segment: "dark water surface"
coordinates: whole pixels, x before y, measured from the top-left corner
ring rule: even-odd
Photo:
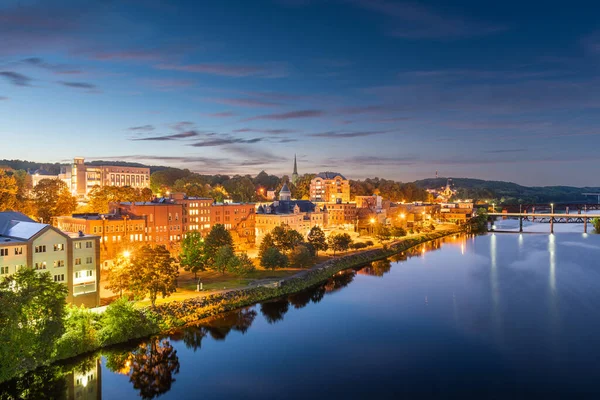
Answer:
[[[361,270],[340,273],[323,285],[287,298],[239,310],[186,329],[169,336],[145,341],[137,346],[105,354],[102,358],[88,360],[53,380],[51,371],[40,371],[15,384],[52,397],[120,399],[158,396],[162,399],[387,398],[600,398],[600,236],[575,234],[543,235],[498,234],[475,237],[457,236],[426,245],[388,261],[377,262]]]

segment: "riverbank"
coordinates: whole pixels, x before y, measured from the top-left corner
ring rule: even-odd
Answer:
[[[459,227],[450,229],[406,237],[379,248],[341,256],[324,262],[292,276],[258,286],[232,290],[178,301],[173,301],[153,307],[134,308],[132,304],[125,301],[117,301],[100,314],[83,309],[76,309],[78,325],[69,328],[55,345],[54,356],[46,361],[45,365],[59,361],[64,362],[80,356],[93,353],[110,346],[170,331],[205,318],[268,300],[296,293],[325,281],[340,271],[357,267],[398,254],[415,246],[450,235],[461,233],[465,230]],[[10,379],[42,365],[38,364],[25,369],[5,373],[0,378]]]

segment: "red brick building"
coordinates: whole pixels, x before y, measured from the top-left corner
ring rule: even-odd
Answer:
[[[213,203],[210,208],[210,223],[211,227],[216,224],[223,224],[226,229],[230,231],[237,249],[246,249],[255,245],[255,204],[251,203]]]

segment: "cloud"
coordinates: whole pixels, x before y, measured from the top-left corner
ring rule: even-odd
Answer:
[[[278,78],[287,76],[288,74],[285,67],[280,65],[270,66],[221,64],[215,63],[191,64],[183,65],[163,63],[155,66],[156,69],[189,72],[231,77],[251,77]]]
[[[190,146],[197,147],[214,147],[235,144],[251,144],[259,142],[265,139],[263,138],[244,139],[236,138],[229,138],[225,137],[223,138],[209,139],[190,144]]]
[[[179,79],[161,78],[163,79],[145,79],[138,81],[142,84],[158,90],[169,90],[181,88],[186,88],[194,86],[195,82],[191,80]]]
[[[96,85],[90,84],[91,83],[79,82],[58,81],[58,83],[64,86],[73,88],[86,89],[96,89]]]
[[[350,114],[354,115],[358,114],[381,113],[381,112],[390,111],[389,107],[378,105],[368,106],[348,107],[340,108],[336,111],[341,114]]]
[[[193,122],[189,121],[181,121],[171,125],[171,128],[179,132],[186,130],[196,125]]]
[[[309,118],[322,116],[326,113],[321,110],[301,110],[299,111],[295,111],[283,113],[262,115],[246,119],[245,121],[258,120],[283,120],[301,118]]]
[[[200,135],[200,133],[193,131],[186,131],[188,132],[183,132],[175,134],[161,136],[157,136],[144,138],[140,138],[130,139],[133,141],[168,141],[182,139],[186,139],[196,137]]]
[[[31,83],[32,79],[22,74],[12,71],[1,71],[0,73],[0,77],[4,77],[6,79],[12,84],[16,86],[30,86],[30,81]]]
[[[330,131],[315,133],[308,135],[312,137],[331,138],[350,138],[370,136],[389,133],[393,131],[352,131],[348,132],[340,131]]]
[[[385,16],[394,27],[388,30],[389,35],[400,38],[409,39],[439,39],[446,40],[485,35],[504,31],[508,28],[503,25],[476,21],[455,16],[443,15],[429,8],[416,3],[400,1],[395,2],[384,0],[344,0],[347,2],[359,7]]]
[[[327,167],[331,165],[343,165],[354,166],[358,165],[367,166],[400,165],[413,165],[419,162],[419,158],[415,156],[392,157],[384,156],[354,156],[352,157],[345,157],[340,159],[334,158],[324,160],[324,167]]]
[[[2,96],[0,96],[0,101],[7,100],[8,100],[8,97]]]
[[[287,129],[266,129],[246,128],[239,128],[241,129],[236,129],[232,131],[235,133],[244,133],[248,132],[259,133],[263,133],[272,135],[276,135],[294,133],[298,132],[297,130]]]
[[[144,125],[142,126],[136,126],[128,128],[128,130],[133,131],[154,131],[155,129],[156,128],[152,125]]]
[[[230,117],[237,116],[237,114],[233,112],[228,111],[224,111],[222,112],[210,113],[204,114],[205,116],[212,117]]]
[[[483,151],[484,153],[493,154],[497,154],[516,153],[525,152],[529,150],[527,149],[499,149],[495,150],[491,150]]]
[[[217,103],[235,106],[248,107],[273,107],[280,106],[281,103],[276,102],[253,99],[243,98],[211,98],[210,101]]]

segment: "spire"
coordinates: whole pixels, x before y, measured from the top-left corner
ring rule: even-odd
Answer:
[[[299,175],[298,177],[297,165],[296,154],[294,156],[294,166],[291,183],[295,185],[297,183],[298,179]]]

